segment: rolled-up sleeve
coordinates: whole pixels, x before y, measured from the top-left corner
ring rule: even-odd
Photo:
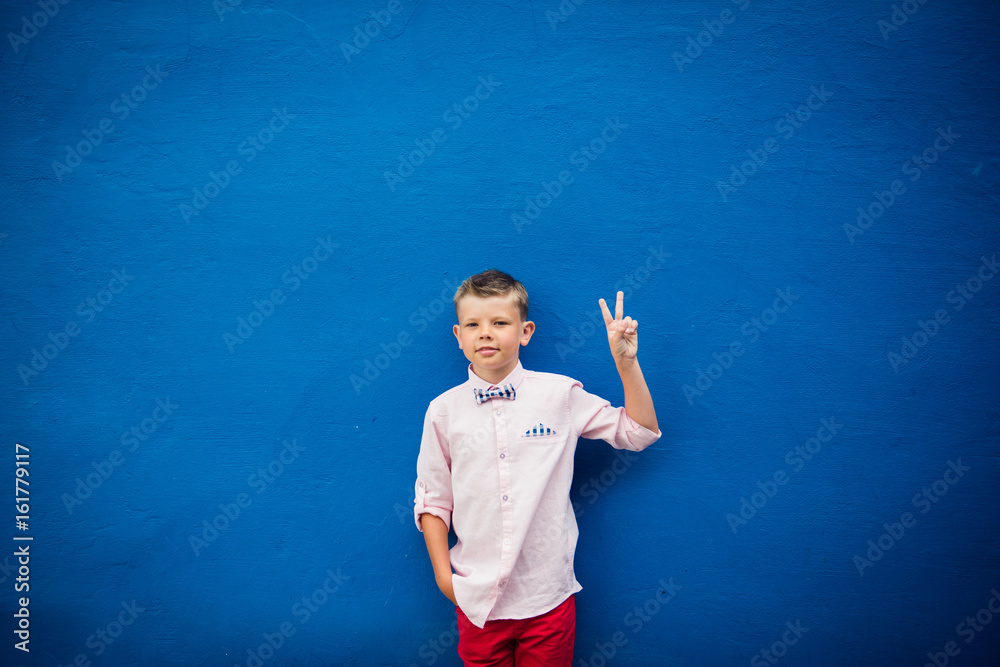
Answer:
[[[420,522],[420,515],[426,513],[432,514],[442,519],[450,529],[453,500],[451,477],[451,463],[448,443],[439,430],[432,404],[425,415],[419,455],[417,461],[417,479],[415,485],[414,518],[418,530],[422,530]]]
[[[590,439],[603,439],[617,449],[640,451],[657,441],[662,436],[660,431],[653,432],[630,418],[623,407],[615,408],[605,399],[585,391],[579,381],[574,381],[569,393],[569,409],[574,426],[581,436]]]

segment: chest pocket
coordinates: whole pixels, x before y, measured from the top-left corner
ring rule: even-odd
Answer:
[[[539,422],[518,435],[519,439],[535,440],[545,438],[559,437],[565,435],[555,428],[548,426],[541,422]],[[563,427],[560,424],[560,429]]]

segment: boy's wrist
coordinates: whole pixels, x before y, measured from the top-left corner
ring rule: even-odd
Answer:
[[[451,582],[453,572],[449,563],[446,570],[442,567],[434,571],[435,580],[439,587],[443,584],[447,584]]]
[[[638,366],[638,361],[637,357],[627,358],[621,357],[623,358],[615,358],[615,362],[617,369],[621,372],[629,372]]]

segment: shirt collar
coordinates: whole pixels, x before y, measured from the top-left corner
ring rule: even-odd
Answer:
[[[471,362],[468,367],[469,383],[472,388],[486,390],[493,386],[500,387],[509,384],[513,386],[516,391],[525,373],[525,372],[519,359],[517,364],[513,370],[507,376],[497,383],[490,383],[475,374]]]

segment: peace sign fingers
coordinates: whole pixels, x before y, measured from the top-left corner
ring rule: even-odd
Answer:
[[[606,325],[610,325],[613,320],[621,320],[623,315],[623,300],[624,296],[622,291],[618,291],[616,299],[615,317],[613,319],[604,299],[603,298],[599,299],[599,304],[601,308]]]

